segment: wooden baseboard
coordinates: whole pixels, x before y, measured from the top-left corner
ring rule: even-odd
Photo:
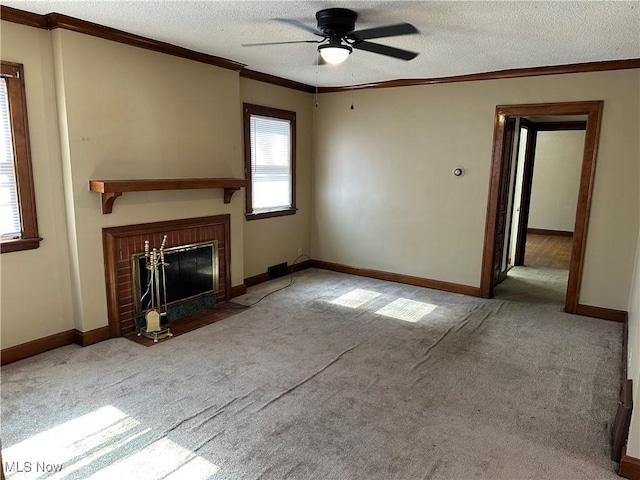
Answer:
[[[268,271],[260,274],[250,277],[244,279],[244,283],[247,288],[264,282],[269,281]],[[303,262],[298,263],[289,266],[289,273],[292,273],[300,271],[311,268],[313,260],[308,260]]]
[[[33,356],[59,347],[69,345],[74,343],[84,347],[111,338],[111,334],[109,326],[105,326],[86,332],[82,332],[78,330],[71,330],[63,332],[4,349],[0,353],[0,362],[2,365]]]
[[[312,267],[312,260],[305,260],[307,261],[300,262],[296,264],[289,267],[289,271],[290,273],[294,272],[298,272]]]
[[[349,266],[335,263],[316,260],[311,261],[313,267],[344,273],[372,278],[423,287],[454,293],[458,293],[478,297],[480,296],[480,288],[476,287],[418,277],[395,273],[381,271],[363,268]]]
[[[59,347],[69,345],[74,342],[74,330],[70,330],[62,332],[15,346],[4,349],[0,352],[0,364],[4,365],[10,363],[39,354]]]
[[[602,319],[612,321],[624,323],[627,322],[628,317],[628,313],[625,311],[606,308],[581,304],[578,304],[575,313],[579,315]]]
[[[632,379],[627,379],[623,384],[620,394],[616,415],[612,425],[611,436],[611,459],[616,462],[620,462],[624,452],[624,448],[628,440],[633,403],[632,394]]]
[[[621,392],[623,391],[627,381],[628,377],[628,317],[623,326],[622,338],[621,373]]]
[[[620,464],[620,468],[618,474],[622,477],[631,480],[640,480],[640,459],[626,455],[626,452],[622,458]]]
[[[75,343],[83,347],[90,345],[112,338],[109,326],[105,326],[85,332],[74,330],[74,343]]]
[[[245,294],[246,292],[247,287],[246,283],[244,283],[239,285],[231,287],[230,298],[232,298],[240,296]]]
[[[244,284],[245,284],[247,288],[265,282],[269,280],[269,277],[267,272],[266,272],[250,277],[244,279]]]
[[[553,236],[560,236],[573,237],[573,232],[569,231],[553,230],[533,228],[527,228],[527,233],[530,234],[546,235]]]

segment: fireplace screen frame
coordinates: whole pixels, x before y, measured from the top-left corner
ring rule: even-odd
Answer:
[[[165,257],[177,253],[194,250],[206,247],[212,247],[212,268],[213,272],[212,279],[212,289],[201,293],[167,303],[167,307],[177,305],[208,295],[217,295],[219,276],[218,239],[166,248],[164,250]],[[143,293],[142,287],[140,283],[139,265],[140,265],[139,259],[145,256],[144,252],[131,254],[132,273],[134,289],[134,306],[136,315],[144,314],[152,309],[142,309],[142,304],[141,297]]]

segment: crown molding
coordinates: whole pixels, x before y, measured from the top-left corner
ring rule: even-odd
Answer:
[[[245,68],[245,64],[203,53],[116,29],[65,15],[57,13],[51,13],[44,15],[40,15],[1,5],[0,10],[0,18],[6,21],[49,30],[60,28],[109,40],[128,45],[192,60],[239,72]]]
[[[308,93],[315,93],[316,89],[315,87],[302,83],[286,79],[272,75],[252,70],[246,68],[240,71],[240,77],[259,81],[288,88],[297,90]]]
[[[5,21],[43,29],[48,29],[46,16],[25,11],[2,5],[0,5],[0,19]]]
[[[280,77],[247,69],[245,64],[177,46],[61,14],[55,13],[41,15],[5,6],[0,4],[0,16],[2,20],[37,28],[50,30],[60,28],[158,52],[192,60],[239,72],[241,77],[310,93],[316,92],[316,87]],[[362,84],[352,86],[322,87],[317,88],[318,93],[327,93],[378,88],[389,88],[487,80],[592,72],[640,68],[640,57],[630,59],[580,63],[539,67],[521,68],[455,76],[412,79],[400,79]]]
[[[401,79],[348,86],[332,87],[320,87],[317,93],[327,93],[378,88],[388,88],[437,84],[515,78],[551,75],[594,72],[614,70],[633,69],[640,68],[640,57],[631,59],[593,62],[537,67],[512,69],[456,76],[414,79]]]

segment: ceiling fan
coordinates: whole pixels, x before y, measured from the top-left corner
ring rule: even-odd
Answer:
[[[353,49],[363,50],[407,61],[416,57],[419,53],[367,41],[373,39],[419,33],[416,27],[408,23],[402,23],[361,30],[355,30],[355,25],[358,15],[352,10],[341,8],[331,8],[321,10],[316,13],[317,30],[295,20],[287,19],[275,19],[323,38],[319,40],[307,40],[242,44],[246,47],[285,44],[308,43],[317,43],[320,57],[324,62],[335,65],[343,62],[349,56]]]

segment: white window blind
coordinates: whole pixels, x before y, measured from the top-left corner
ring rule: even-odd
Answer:
[[[7,87],[5,79],[0,77],[0,147],[2,155],[0,159],[0,237],[8,238],[16,238],[21,236],[21,228],[18,204],[18,200],[14,162],[13,144]]]
[[[256,115],[251,115],[250,120],[252,203],[253,210],[272,210],[290,208],[292,204],[291,138],[291,122],[287,120]]]

